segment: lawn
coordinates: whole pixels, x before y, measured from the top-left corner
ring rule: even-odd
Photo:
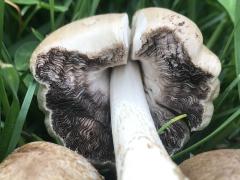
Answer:
[[[0,161],[2,160],[17,147],[29,142],[41,140],[56,142],[47,133],[44,123],[44,114],[39,109],[36,96],[38,87],[37,83],[33,79],[28,67],[31,54],[35,48],[49,33],[62,26],[72,21],[97,14],[116,12],[127,12],[131,22],[131,17],[136,10],[146,7],[164,7],[175,11],[186,16],[196,23],[202,32],[204,39],[204,44],[218,56],[222,64],[222,71],[219,77],[221,84],[221,88],[219,96],[214,102],[215,110],[212,120],[209,126],[202,131],[194,132],[189,143],[179,152],[171,157],[178,163],[190,155],[213,149],[226,148],[240,148],[240,61],[240,1],[236,0],[148,0],[108,0],[66,0],[62,1],[58,0],[0,0],[0,114]]]

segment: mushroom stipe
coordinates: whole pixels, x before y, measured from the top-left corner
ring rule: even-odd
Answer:
[[[130,30],[127,14],[107,14],[90,17],[68,24],[49,35],[37,48],[31,57],[30,68],[35,78],[40,84],[38,99],[40,108],[46,113],[45,121],[49,133],[67,147],[81,154],[95,165],[111,166],[114,162],[114,151],[111,127],[110,108],[110,86],[111,68],[127,64],[127,60],[139,60],[141,65],[141,74],[145,94],[154,124],[157,129],[174,117],[181,114],[187,114],[186,120],[173,123],[159,136],[169,154],[173,153],[181,149],[185,143],[189,140],[191,132],[201,130],[209,124],[213,113],[213,99],[217,97],[219,90],[219,83],[218,76],[221,70],[221,65],[218,58],[203,45],[203,39],[201,33],[195,24],[185,17],[170,10],[159,8],[148,8],[137,11],[133,17],[132,30]],[[117,78],[113,78],[117,81],[122,82]],[[116,89],[113,93],[118,93]],[[126,86],[126,95],[128,90]]]

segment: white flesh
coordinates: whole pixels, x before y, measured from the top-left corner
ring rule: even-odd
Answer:
[[[179,169],[172,161],[168,155],[158,135],[153,122],[146,99],[138,65],[134,62],[129,62],[127,66],[117,67],[113,71],[111,76],[110,89],[111,117],[112,129],[115,153],[118,180],[129,180],[134,179],[141,180],[152,179],[150,180],[158,179],[177,180],[186,179]]]

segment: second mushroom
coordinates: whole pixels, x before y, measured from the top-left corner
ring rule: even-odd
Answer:
[[[219,82],[218,78],[221,68],[218,58],[204,46],[201,33],[195,24],[185,17],[170,10],[159,8],[147,8],[136,12],[133,18],[132,31],[130,31],[127,14],[109,14],[95,16],[71,23],[50,34],[38,47],[34,52],[31,58],[30,68],[35,78],[40,84],[38,98],[40,107],[46,114],[46,125],[49,133],[67,147],[81,154],[97,166],[114,164],[114,152],[111,128],[111,119],[118,119],[110,116],[110,110],[117,107],[110,107],[110,85],[111,68],[122,65],[127,64],[128,55],[131,50],[131,60],[139,60],[141,65],[141,73],[145,95],[156,130],[176,115],[187,114],[186,120],[173,123],[160,136],[162,142],[169,154],[179,151],[189,139],[191,131],[201,130],[208,125],[213,113],[213,99],[218,95],[219,87]],[[114,83],[121,87],[121,80],[114,78]],[[129,94],[126,86],[126,92],[119,95]],[[115,89],[112,93],[119,93]]]

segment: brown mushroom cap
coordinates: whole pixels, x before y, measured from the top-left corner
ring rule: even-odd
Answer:
[[[0,165],[0,179],[5,180],[67,180],[99,180],[103,178],[89,162],[82,156],[62,146],[51,143],[45,142],[34,142],[25,145],[21,147],[16,150],[3,161]]]
[[[184,174],[190,178],[190,180],[236,180],[240,179],[240,150],[230,149],[224,149],[222,150],[216,150],[203,153],[197,155],[187,160],[180,164],[180,168],[183,172]]]

